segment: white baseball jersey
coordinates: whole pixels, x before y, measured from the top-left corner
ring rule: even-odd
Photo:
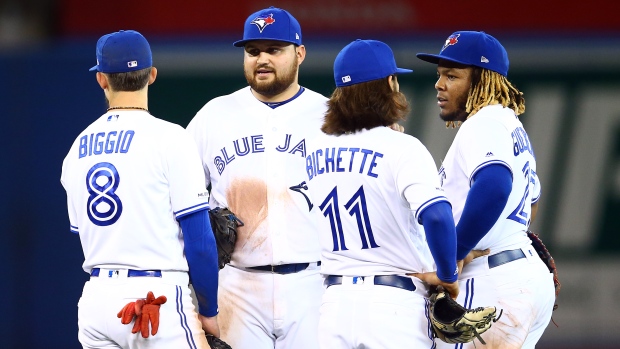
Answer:
[[[488,233],[481,239],[474,249],[491,249],[491,254],[526,246],[531,243],[525,232],[528,228],[531,216],[531,205],[539,199],[541,191],[540,183],[536,171],[536,162],[533,149],[523,125],[512,109],[505,108],[500,105],[486,106],[462,124],[440,168],[439,175],[447,197],[452,204],[455,223],[459,222],[474,175],[484,167],[494,164],[500,164],[509,168],[513,176],[512,190],[505,208],[498,220]]]
[[[125,110],[106,113],[84,130],[74,142],[63,163],[61,182],[66,190],[71,231],[79,234],[85,257],[83,267],[88,273],[93,267],[110,268],[127,268],[141,270],[165,270],[188,271],[188,266],[183,253],[184,246],[181,231],[176,219],[182,216],[208,207],[208,194],[203,186],[204,181],[195,144],[182,127],[156,118],[146,112]]]
[[[422,226],[417,221],[421,212],[432,204],[446,200],[436,176],[437,168],[428,150],[415,137],[384,127],[377,127],[372,129],[339,136],[322,135],[312,140],[306,160],[306,176],[315,214],[315,218],[319,224],[319,234],[322,251],[321,273],[326,274],[352,276],[383,275],[433,271],[433,261]]]
[[[219,97],[210,101],[200,110],[186,128],[196,141],[203,164],[207,187],[211,185],[210,207],[229,207],[245,224],[239,231],[238,238],[231,264],[238,267],[245,267],[319,261],[320,253],[314,218],[311,213],[303,182],[307,139],[319,135],[327,99],[323,96],[307,89],[296,98],[274,109],[253,97],[249,86],[228,95]]]
[[[483,108],[462,124],[447,154],[439,174],[446,194],[453,206],[453,212],[456,224],[460,220],[472,179],[480,169],[493,164],[502,164],[511,170],[513,179],[511,192],[507,204],[496,223],[473,249],[490,249],[490,256],[508,250],[522,249],[525,257],[489,268],[488,256],[476,258],[464,268],[459,278],[460,293],[456,301],[468,308],[491,305],[502,309],[504,315],[482,336],[489,345],[510,348],[534,348],[550,320],[554,301],[554,289],[552,275],[538,256],[525,232],[530,224],[531,205],[539,199],[541,191],[539,179],[536,174],[536,163],[532,146],[522,124],[513,111],[500,105],[491,105]],[[438,342],[437,348],[453,349],[455,345]],[[473,342],[460,346],[467,349],[476,347]]]

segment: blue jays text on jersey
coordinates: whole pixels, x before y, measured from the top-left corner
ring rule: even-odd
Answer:
[[[79,150],[79,158],[94,155],[117,153],[126,153],[128,152],[135,133],[133,130],[119,130],[121,131],[116,131],[93,133],[89,135],[85,135],[80,138],[78,152]]]
[[[225,147],[219,150],[222,154],[221,156],[217,156],[212,160],[220,175],[221,175],[229,163],[236,159],[236,156],[242,157],[252,153],[261,153],[265,151],[265,147],[263,143],[264,137],[263,135],[251,135],[253,136],[243,137],[233,141],[234,153]],[[275,147],[276,150],[283,153],[286,152],[293,155],[300,153],[301,158],[306,156],[306,149],[305,138],[303,138],[293,146],[291,147],[293,136],[290,134],[286,134],[282,144]]]
[[[378,178],[377,174],[373,172],[378,164],[379,159],[383,157],[383,154],[369,149],[350,147],[352,148],[341,147],[337,148],[333,147],[331,148],[319,149],[312,153],[306,157],[306,170],[308,175],[308,179],[311,180],[316,176],[324,173],[335,172],[348,172],[359,171],[360,174],[364,173],[371,177]]]

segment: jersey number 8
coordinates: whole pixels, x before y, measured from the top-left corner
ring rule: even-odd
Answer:
[[[122,202],[115,192],[119,186],[120,178],[115,166],[107,162],[101,162],[90,168],[86,177],[86,184],[89,195],[87,202],[87,214],[92,223],[98,226],[107,226],[113,224],[120,218],[122,211]]]

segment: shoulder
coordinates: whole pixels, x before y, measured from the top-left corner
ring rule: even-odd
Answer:
[[[305,98],[319,101],[323,102],[327,102],[328,100],[328,98],[319,93],[304,87],[305,90],[303,94],[301,95]]]
[[[195,118],[205,118],[213,112],[223,111],[227,111],[241,103],[245,104],[253,98],[253,97],[250,91],[250,87],[246,85],[246,87],[229,94],[216,97],[208,101],[196,114]]]
[[[511,120],[515,119],[518,120],[512,109],[505,108],[500,105],[495,105],[482,108],[482,109],[461,125],[460,133],[475,133],[477,134],[493,132],[509,131]]]

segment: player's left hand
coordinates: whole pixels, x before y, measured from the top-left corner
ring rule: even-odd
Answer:
[[[131,332],[135,334],[140,331],[143,338],[148,338],[149,334],[149,322],[151,326],[151,335],[157,335],[159,324],[159,313],[160,305],[166,303],[167,299],[164,295],[155,298],[153,292],[149,291],[146,299],[138,299],[137,301],[126,304],[116,316],[121,319],[121,323],[128,324],[135,318],[135,322]]]
[[[490,253],[490,249],[487,249],[483,250],[471,250],[463,260],[456,261],[459,269],[459,275],[460,275],[464,267],[468,264],[474,259],[483,256],[487,255]]]

